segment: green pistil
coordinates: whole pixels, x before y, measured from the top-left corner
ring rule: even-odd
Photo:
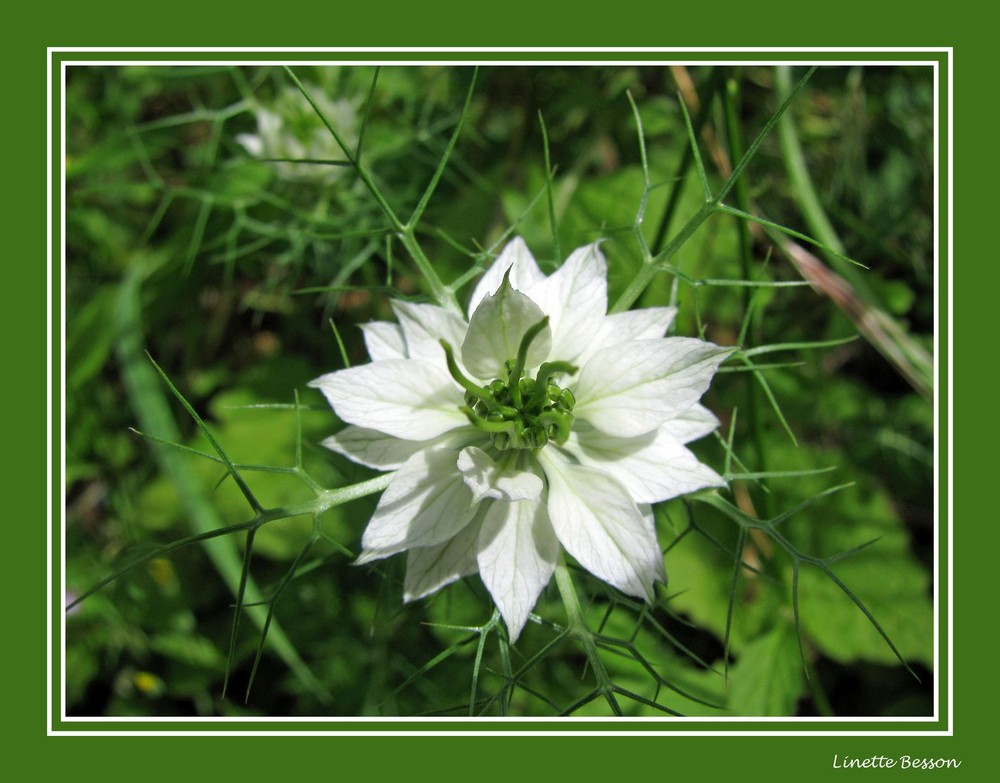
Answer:
[[[458,366],[451,347],[445,340],[441,341],[450,374],[466,390],[465,403],[460,409],[478,429],[491,435],[492,445],[501,453],[513,449],[540,449],[550,441],[561,445],[568,439],[574,419],[572,411],[576,401],[571,391],[560,387],[551,380],[555,375],[575,373],[577,368],[566,362],[548,362],[541,365],[535,378],[523,377],[527,353],[532,340],[549,324],[547,317],[526,331],[515,359],[506,362],[507,378],[497,378],[483,388],[464,376]]]
[[[529,407],[533,407],[543,402],[545,397],[554,394],[566,394],[567,410],[571,410],[575,404],[575,398],[569,390],[561,390],[554,384],[550,383],[550,379],[553,375],[561,373],[572,374],[576,372],[576,367],[566,362],[542,363],[538,371],[531,397],[528,403]]]
[[[457,364],[452,347],[446,340],[441,339],[440,343],[445,353],[447,366],[451,375],[466,391],[466,402],[471,406],[470,395],[491,410],[503,414],[513,413],[513,409],[504,409],[499,406],[494,396],[464,376]]]
[[[522,405],[522,398],[520,381],[524,370],[527,354],[531,343],[537,335],[547,327],[549,319],[546,315],[542,320],[535,324],[527,330],[522,338],[515,363],[508,378],[507,384],[510,388],[513,401],[519,410]]]

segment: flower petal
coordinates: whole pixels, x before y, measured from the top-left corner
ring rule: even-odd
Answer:
[[[523,338],[528,329],[543,320],[545,314],[531,299],[511,287],[509,280],[505,278],[497,292],[484,298],[473,314],[461,350],[462,360],[467,370],[479,379],[490,380],[506,376],[505,362],[516,358]],[[527,353],[526,368],[536,367],[548,357],[551,348],[552,330],[547,326],[532,339]]]
[[[620,438],[608,435],[596,430],[574,432],[565,447],[583,464],[604,471],[619,481],[637,503],[655,503],[712,486],[724,486],[725,482],[715,471],[699,462],[692,453],[661,427],[653,432],[633,438]]]
[[[403,597],[404,602],[410,602],[423,597],[463,577],[477,572],[478,566],[476,555],[476,547],[481,525],[474,520],[468,524],[452,538],[441,544],[413,549],[408,552]]]
[[[651,600],[654,596],[653,585],[662,572],[662,556],[659,545],[633,499],[618,481],[602,471],[587,466],[571,464],[556,449],[544,449],[537,454],[548,479],[548,512],[555,533],[566,550],[586,569],[603,580],[630,595]]]
[[[526,500],[517,502],[492,502],[483,520],[478,540],[478,564],[481,577],[505,621],[511,642],[515,642],[539,596],[553,574],[559,551],[559,544],[548,518],[545,505],[539,501]]]
[[[346,457],[352,461],[377,470],[395,470],[415,453],[427,447],[428,441],[403,440],[371,429],[349,425],[341,431],[323,440],[322,445]]]
[[[599,347],[603,347],[636,340],[662,338],[676,317],[677,307],[651,307],[606,315],[598,337]]]
[[[509,268],[510,270],[510,282],[514,289],[524,292],[533,284],[544,279],[545,275],[541,272],[523,239],[515,237],[508,244],[479,281],[471,298],[468,311],[470,319],[483,299],[487,296],[495,293],[499,288]]]
[[[705,436],[716,430],[719,425],[719,420],[711,411],[699,404],[695,404],[675,418],[667,421],[662,425],[663,429],[681,443],[687,443]]]
[[[550,356],[556,360],[572,362],[591,345],[601,326],[607,310],[607,264],[596,243],[575,250],[560,268],[547,278],[536,283],[525,292],[551,320],[553,336]]]
[[[399,321],[406,345],[407,355],[414,359],[424,359],[445,366],[443,350],[440,345],[440,340],[445,339],[453,346],[459,346],[463,342],[468,327],[464,320],[458,315],[435,305],[404,302],[394,300],[390,304]]]
[[[676,316],[677,307],[652,307],[607,315],[603,320],[597,333],[590,344],[576,360],[577,364],[584,365],[599,349],[635,340],[662,338]]]
[[[533,473],[512,468],[501,468],[484,450],[471,446],[462,450],[458,457],[457,466],[466,484],[473,493],[474,503],[486,498],[491,498],[507,501],[532,500],[539,497],[543,488],[543,483],[540,477]]]
[[[468,423],[458,407],[464,403],[461,390],[446,371],[443,361],[440,367],[424,361],[395,359],[376,362],[323,375],[308,384],[321,390],[343,421],[408,440],[427,440]]]
[[[573,413],[606,433],[623,437],[634,437],[651,431],[690,408],[706,390],[718,366],[734,350],[693,338],[674,337],[640,341],[603,348],[593,355],[581,371],[574,392],[578,401]]]
[[[258,136],[254,134],[240,134],[236,136],[236,141],[245,148],[250,155],[256,157],[260,157],[264,150],[264,144],[262,139]]]
[[[643,521],[649,533],[653,538],[658,540],[655,527],[655,516],[653,506],[649,504],[638,504],[639,511],[643,518]],[[657,580],[665,584],[667,583],[667,577],[663,557],[659,557],[659,568],[657,576]]]
[[[472,495],[455,466],[456,456],[453,449],[445,446],[434,449],[425,449],[415,454],[401,466],[384,492],[362,538],[362,553],[356,562],[360,564],[392,555],[403,550],[440,544],[454,536],[472,520],[475,512]]]
[[[386,322],[371,322],[361,325],[367,350],[372,361],[378,361],[388,359],[403,359],[408,358],[405,342],[400,328],[397,324]]]
[[[447,444],[454,450],[474,441],[484,439],[483,434],[471,426],[461,427],[450,431],[439,437],[424,441],[405,440],[388,435],[376,430],[350,425],[322,441],[322,445],[346,457],[352,461],[377,470],[387,471],[397,469],[417,451]]]

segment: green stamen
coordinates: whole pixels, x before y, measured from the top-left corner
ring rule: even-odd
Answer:
[[[541,414],[538,418],[539,423],[546,427],[544,431],[548,436],[559,444],[565,443],[569,436],[572,423],[574,417],[567,412],[559,412],[552,410]]]
[[[447,366],[450,374],[468,393],[485,404],[490,409],[499,411],[499,407],[496,401],[490,394],[467,378],[464,375],[458,367],[454,357],[453,349],[446,340],[442,339],[439,342],[445,353]]]
[[[472,424],[483,432],[492,433],[507,433],[515,430],[515,423],[508,420],[502,420],[498,421],[482,417],[471,408],[467,406],[460,406],[460,410],[467,416]]]
[[[535,389],[528,403],[528,407],[538,407],[549,392],[550,387],[549,380],[554,374],[561,373],[572,375],[577,371],[576,367],[566,362],[545,362],[540,366],[535,384]],[[569,406],[570,410],[575,402],[575,397]],[[572,393],[565,390],[570,394],[572,399]],[[555,387],[558,391],[562,391]]]
[[[563,445],[569,437],[574,419],[572,410],[576,402],[571,390],[562,388],[550,379],[559,374],[573,375],[578,369],[567,361],[544,362],[539,368],[536,378],[522,377],[531,343],[549,325],[547,316],[526,330],[519,346],[517,357],[504,363],[507,378],[496,378],[484,387],[467,378],[459,368],[451,345],[445,340],[439,341],[445,354],[449,373],[466,392],[465,403],[460,409],[474,427],[491,436],[492,445],[499,453],[522,449],[539,450],[551,441]]]

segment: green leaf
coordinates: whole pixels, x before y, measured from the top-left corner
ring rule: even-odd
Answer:
[[[796,703],[803,694],[805,681],[797,644],[794,626],[786,622],[779,622],[773,629],[744,646],[738,661],[729,671],[730,687],[728,705],[734,714],[750,716],[783,716],[795,714]]]
[[[199,635],[194,635],[187,631],[167,632],[154,637],[150,643],[150,650],[178,662],[197,667],[216,670],[223,666],[224,660],[215,647],[210,641]]]
[[[861,553],[832,566],[835,572],[868,607],[905,659],[931,665],[933,658],[933,610],[929,596],[929,580],[926,573],[910,554],[906,537],[898,530],[886,530],[887,534]],[[830,657],[841,662],[861,660],[892,665],[899,661],[868,620],[839,588],[818,570],[804,566],[800,578],[800,599],[803,610],[802,619],[803,630],[814,646]],[[858,538],[875,533],[879,526],[859,525]]]
[[[273,175],[273,169],[266,164],[253,161],[249,161],[244,164],[219,171],[209,183],[209,190],[222,201],[246,199],[254,196],[266,188]]]
[[[262,466],[291,466],[295,456],[296,432],[294,411],[256,410],[244,407],[266,401],[247,389],[233,389],[216,395],[211,404],[211,413],[217,438],[238,461],[246,460]],[[199,480],[201,489],[210,496],[214,507],[225,524],[243,521],[249,517],[246,500],[226,475],[226,466],[215,461],[191,455],[184,457]],[[312,534],[313,526],[310,517],[298,516],[265,526],[256,532],[255,555],[281,560],[292,560]],[[153,530],[165,530],[182,523],[185,511],[175,502],[176,491],[169,479],[162,477],[149,482],[141,494],[137,517],[143,527]],[[312,497],[312,491],[297,477],[284,473],[261,470],[250,473],[255,495],[269,508],[304,502]],[[348,533],[341,525],[342,509],[331,509],[324,518],[324,528],[336,537],[350,540],[356,533]],[[329,415],[321,411],[308,413],[311,440],[315,441],[329,426]],[[324,461],[317,460],[309,466],[322,480],[331,478],[329,471],[324,474]],[[192,445],[199,449],[203,442],[199,437]]]
[[[784,523],[788,527],[789,537],[802,552],[821,558],[831,558],[829,568],[863,602],[907,661],[931,664],[933,656],[933,619],[929,572],[912,553],[909,534],[888,496],[871,477],[837,475],[837,481],[847,478],[859,480],[857,486],[823,499],[805,513]],[[863,660],[891,665],[899,662],[869,620],[832,580],[815,566],[803,562],[800,573],[799,596],[803,634],[821,653],[841,662]],[[818,476],[804,477],[797,483],[799,492],[818,491],[826,480]],[[817,464],[824,457],[785,448],[786,462],[796,454],[802,464]],[[787,484],[775,483],[771,488],[784,508],[791,504],[783,499]],[[871,545],[840,560],[835,556],[874,541]],[[791,580],[791,565],[784,571]]]

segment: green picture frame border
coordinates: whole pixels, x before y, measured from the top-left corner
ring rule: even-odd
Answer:
[[[965,770],[992,768],[993,683],[990,677],[993,555],[997,527],[990,512],[995,481],[989,424],[993,397],[991,380],[971,354],[992,356],[991,318],[997,286],[991,233],[992,187],[982,170],[995,144],[989,113],[995,44],[981,20],[951,9],[934,16],[848,0],[807,19],[802,4],[779,2],[748,20],[740,10],[717,6],[709,20],[704,6],[663,9],[652,26],[627,2],[602,19],[585,13],[572,22],[563,11],[521,3],[508,4],[486,25],[472,22],[454,2],[378,15],[364,8],[339,9],[329,29],[303,24],[302,14],[277,15],[263,28],[259,16],[180,0],[151,24],[137,20],[134,5],[117,2],[71,11],[40,10],[12,39],[4,55],[13,78],[8,95],[18,114],[5,130],[17,218],[9,237],[9,300],[2,312],[14,381],[7,384],[8,436],[20,463],[13,469],[9,513],[10,552],[27,554],[5,569],[10,635],[7,647],[9,715],[15,718],[5,730],[13,770],[29,762],[36,773],[74,775],[89,767],[108,779],[226,774],[255,780],[295,774],[406,775],[420,767],[441,778],[570,777],[593,780],[626,774],[707,775],[762,773],[775,780],[840,776],[836,758],[955,758]],[[954,640],[940,666],[954,663],[954,687],[941,702],[949,724],[943,734],[912,736],[890,731],[873,735],[635,736],[589,736],[450,735],[390,736],[259,737],[206,737],[178,735],[176,723],[168,736],[118,736],[107,723],[93,736],[52,731],[48,716],[52,693],[47,673],[47,616],[54,607],[47,590],[46,526],[38,505],[54,503],[58,494],[47,482],[47,400],[46,189],[52,179],[41,174],[46,156],[46,47],[65,45],[112,47],[269,45],[285,45],[358,45],[599,46],[613,40],[617,46],[839,46],[945,48],[956,63],[955,170],[938,181],[946,196],[953,176],[958,187],[957,236],[953,242],[946,223],[954,204],[942,203],[939,253],[950,262],[942,280],[940,322],[946,330],[951,319],[952,251],[967,252],[955,288],[953,332],[940,343],[939,374],[954,378],[951,343],[959,357],[954,429],[948,431],[951,390],[943,387],[938,422],[947,436],[939,461],[946,486],[954,471],[956,525],[953,581],[957,607],[943,628],[955,618]],[[948,511],[952,499],[945,490],[939,494],[939,511]],[[942,593],[940,611],[945,614],[953,595]],[[897,765],[876,774],[908,774]],[[951,560],[951,535],[941,558]]]
[[[60,680],[61,629],[58,620],[61,611],[60,562],[54,551],[52,574],[52,669],[51,732],[56,733],[235,732],[253,734],[272,732],[303,733],[341,733],[456,732],[476,734],[492,733],[669,734],[850,734],[885,732],[932,735],[946,733],[950,724],[949,677],[936,676],[938,714],[936,719],[788,719],[756,719],[716,721],[688,719],[597,720],[463,719],[408,720],[404,719],[227,720],[65,719],[62,715]],[[59,162],[62,139],[59,117],[65,65],[154,63],[257,62],[297,63],[323,61],[386,62],[525,63],[616,63],[672,61],[677,62],[788,62],[838,65],[857,62],[935,66],[938,88],[939,216],[948,215],[947,161],[950,125],[948,119],[951,54],[949,50],[864,52],[799,50],[767,52],[731,52],[686,50],[558,51],[288,51],[80,51],[52,49],[50,55],[53,122],[51,160]],[[949,540],[948,487],[938,486],[938,550],[939,628],[948,631]],[[941,357],[939,368],[947,367],[947,258],[948,231],[938,230],[938,273],[939,331],[936,355]],[[54,248],[59,249],[61,167],[54,164],[52,175]],[[938,672],[949,671],[948,632],[938,634]],[[946,393],[940,395],[939,438],[948,432]],[[60,301],[62,284],[57,263],[52,263],[53,303]],[[53,361],[57,358],[61,314],[53,308]],[[60,401],[53,399],[53,432],[60,433]],[[62,517],[52,514],[52,541],[59,541]],[[53,481],[53,509],[61,509],[60,480]],[[947,476],[947,449],[939,449],[939,475]],[[55,467],[61,460],[61,442],[52,443]],[[938,390],[947,390],[947,377],[938,376]],[[53,367],[54,388],[58,388],[59,366]]]

